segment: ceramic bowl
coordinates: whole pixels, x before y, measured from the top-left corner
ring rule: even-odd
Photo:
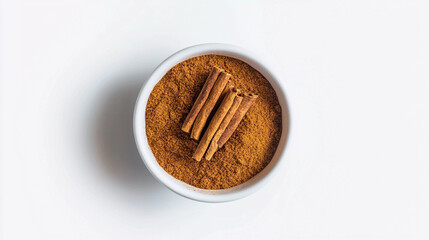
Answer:
[[[284,159],[285,149],[289,133],[290,123],[290,115],[283,81],[277,76],[270,65],[259,56],[245,49],[233,45],[212,43],[188,47],[173,54],[159,65],[154,71],[141,90],[136,102],[134,114],[134,134],[137,147],[144,163],[153,176],[172,191],[187,198],[204,202],[223,202],[235,200],[245,197],[258,190],[266,184],[280,168],[280,164]],[[213,54],[226,56],[235,58],[247,63],[262,74],[271,84],[276,92],[282,111],[282,134],[276,151],[270,163],[260,172],[255,176],[243,184],[228,189],[218,190],[207,190],[194,187],[175,178],[170,175],[159,165],[150,148],[148,142],[145,127],[145,110],[150,93],[159,80],[173,67],[177,64],[190,58],[209,54]]]

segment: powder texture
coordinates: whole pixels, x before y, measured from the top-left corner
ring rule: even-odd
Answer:
[[[162,79],[156,84],[149,97],[146,110],[146,131],[149,144],[152,151],[159,164],[172,176],[195,187],[206,189],[224,189],[236,186],[250,179],[262,170],[271,160],[276,150],[281,134],[281,110],[276,93],[270,84],[259,72],[240,60],[228,57],[215,55],[207,55],[189,59],[178,64],[168,71]],[[247,113],[232,136],[224,146],[216,152],[210,161],[204,160],[198,162],[191,158],[199,142],[190,138],[189,134],[182,131],[181,127],[188,113],[192,107],[213,66],[221,68],[232,75],[231,81],[233,85],[245,92],[252,93],[259,95],[257,100]]]

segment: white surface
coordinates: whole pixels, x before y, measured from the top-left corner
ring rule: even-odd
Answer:
[[[1,230],[4,239],[326,239],[429,239],[429,2],[409,0],[399,1],[285,1],[279,2],[245,1],[201,3],[207,1],[102,1],[74,1],[62,2],[53,0],[36,3],[4,0],[1,5],[1,111]],[[226,204],[204,204],[182,198],[161,185],[146,170],[137,153],[132,136],[132,113],[137,93],[150,72],[165,58],[181,48],[203,42],[228,42],[264,54],[278,64],[281,76],[287,86],[293,119],[293,125],[284,168],[264,189],[245,199]]]
[[[283,166],[282,164],[285,160],[285,149],[290,130],[290,113],[286,98],[286,88],[283,82],[270,65],[270,61],[246,49],[229,44],[211,43],[205,43],[188,47],[177,52],[170,56],[158,66],[147,80],[137,98],[133,118],[133,130],[137,148],[144,163],[151,174],[168,188],[182,196],[198,201],[216,203],[232,201],[245,197],[255,192],[267,184]],[[176,179],[166,172],[158,163],[155,157],[152,153],[147,139],[145,123],[147,102],[151,92],[154,87],[167,72],[176,65],[190,58],[207,55],[208,54],[216,54],[235,58],[245,62],[258,71],[270,82],[277,95],[279,103],[282,109],[282,131],[280,140],[278,144],[277,149],[270,162],[262,171],[248,181],[242,184],[228,189],[212,190],[201,189],[185,183]]]

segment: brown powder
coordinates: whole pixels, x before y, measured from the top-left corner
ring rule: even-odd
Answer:
[[[149,144],[154,155],[161,167],[174,177],[196,187],[206,189],[224,189],[236,186],[250,179],[262,170],[270,161],[274,154],[281,136],[281,109],[275,92],[271,85],[259,72],[240,60],[228,57],[216,55],[207,55],[189,59],[178,64],[170,70],[166,74],[156,85],[150,95],[146,110],[146,131]],[[232,75],[232,84],[244,91],[259,95],[257,101],[249,110],[232,136],[224,146],[216,152],[210,161],[204,160],[198,162],[191,158],[198,144],[195,140],[191,139],[189,135],[181,130],[183,122],[191,108],[213,66],[221,68]]]

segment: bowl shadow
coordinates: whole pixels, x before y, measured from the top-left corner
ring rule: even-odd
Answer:
[[[150,75],[150,71],[137,74],[129,74],[118,78],[113,81],[115,85],[110,87],[108,91],[103,96],[99,110],[95,115],[94,139],[98,162],[102,171],[109,183],[114,185],[115,189],[120,189],[114,194],[122,194],[129,201],[135,201],[139,203],[151,203],[156,205],[161,203],[162,198],[166,196],[171,197],[168,189],[162,186],[151,174],[144,165],[136,146],[133,133],[133,116],[135,103],[140,90],[145,84]]]

